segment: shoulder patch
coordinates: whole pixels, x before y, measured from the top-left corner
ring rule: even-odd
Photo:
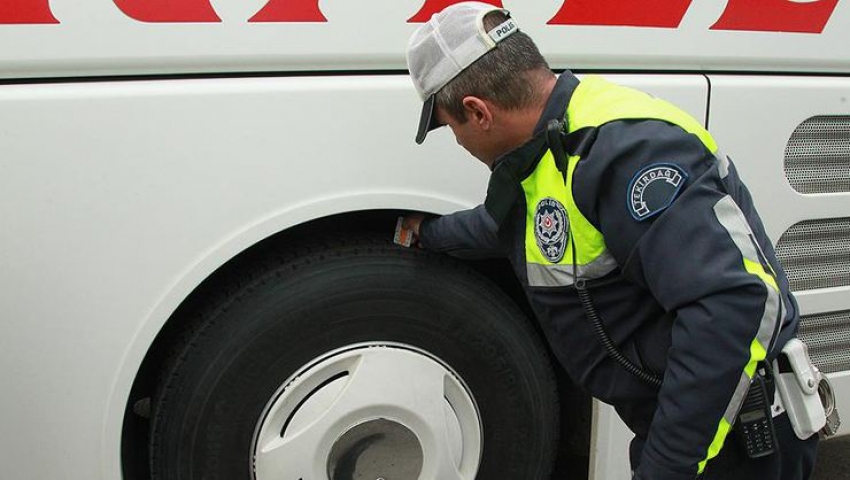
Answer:
[[[688,176],[682,168],[674,164],[662,163],[654,163],[640,170],[632,179],[629,185],[627,195],[627,207],[633,218],[637,221],[641,221],[659,214],[670,205],[679,193]]]
[[[569,220],[564,206],[557,200],[547,197],[540,201],[536,207],[534,217],[534,232],[539,249],[546,259],[553,263],[558,263],[563,257],[565,252],[569,230]]]

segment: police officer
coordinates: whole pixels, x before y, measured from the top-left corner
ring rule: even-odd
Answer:
[[[447,125],[462,146],[493,171],[483,206],[433,219],[411,214],[405,220],[423,248],[460,256],[508,256],[552,348],[571,378],[595,397],[613,406],[635,435],[629,451],[635,479],[801,479],[809,477],[815,457],[817,435],[802,441],[795,436],[771,386],[768,364],[798,329],[798,308],[748,192],[732,163],[701,124],[671,104],[591,75],[580,80],[567,71],[556,78],[534,44],[506,11],[483,3],[465,2],[444,9],[414,33],[408,47],[408,64],[414,84],[424,102],[416,141],[421,144],[430,130]],[[745,437],[731,433],[745,397],[756,388],[763,392],[762,399],[776,434],[773,450],[747,451]],[[763,409],[747,416],[766,420]]]

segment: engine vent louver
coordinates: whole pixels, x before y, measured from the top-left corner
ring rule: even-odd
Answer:
[[[850,218],[839,218],[835,219],[811,220],[795,224],[782,235],[776,246],[777,256],[786,272],[792,291],[798,291],[834,287],[850,286]]]
[[[850,192],[850,115],[817,116],[807,119],[795,129],[786,147],[784,165],[786,175],[792,187],[801,194]]]
[[[813,362],[821,371],[828,373],[850,370],[850,310],[802,316],[799,336],[808,345],[809,353]]]

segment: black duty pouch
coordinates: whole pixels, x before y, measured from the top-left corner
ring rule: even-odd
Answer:
[[[746,455],[750,458],[758,458],[771,455],[777,450],[778,446],[771,409],[773,402],[772,385],[757,371],[751,381],[749,390],[736,419],[734,430]]]

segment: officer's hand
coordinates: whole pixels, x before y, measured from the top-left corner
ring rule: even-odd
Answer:
[[[414,245],[418,243],[420,231],[421,224],[425,217],[425,214],[409,214],[404,217],[402,223],[402,227],[412,231],[414,235],[413,242]]]

